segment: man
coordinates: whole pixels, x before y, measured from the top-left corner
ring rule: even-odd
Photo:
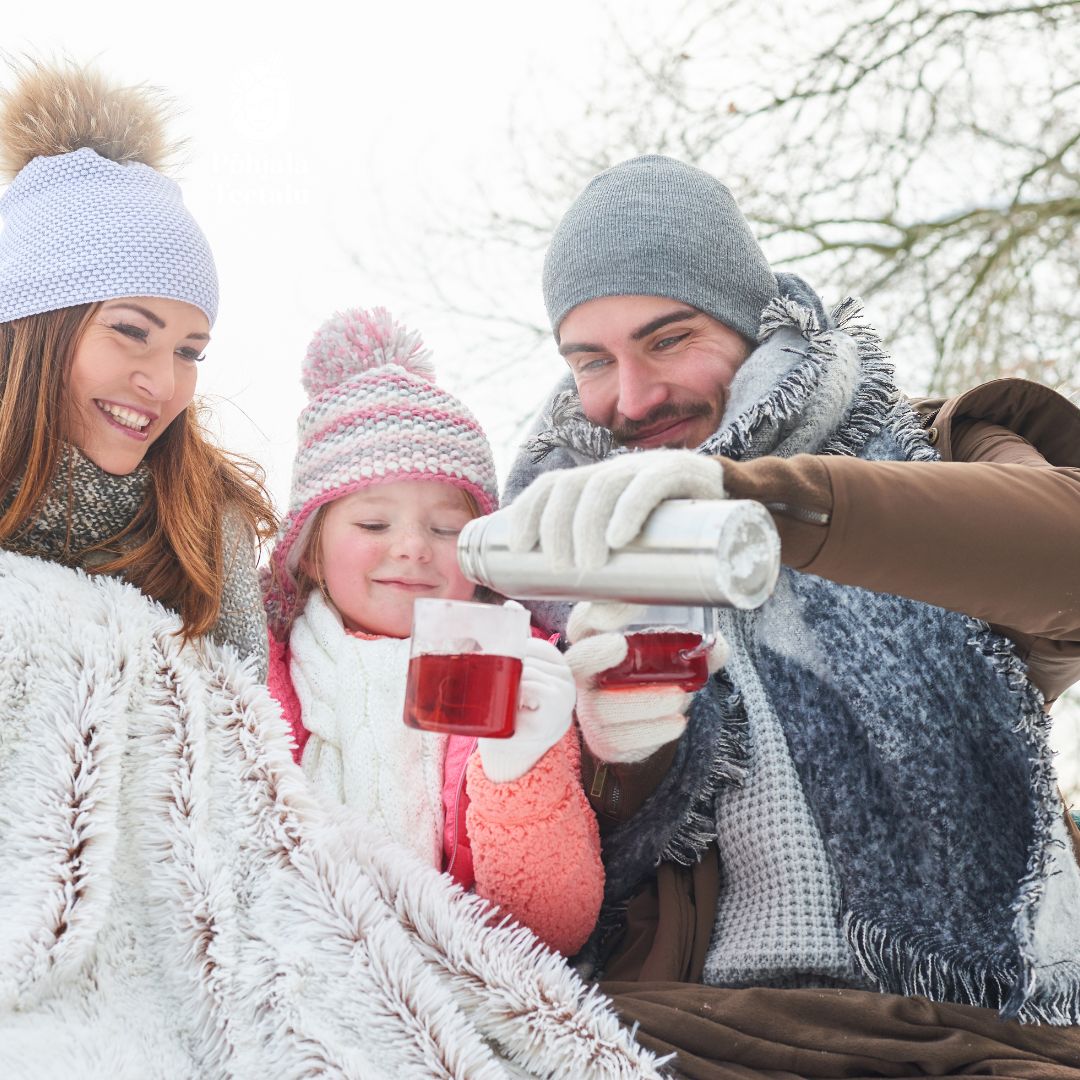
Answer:
[[[971,1033],[994,1009],[1025,1022],[1080,1024],[1080,878],[1050,764],[1043,708],[1080,676],[1080,412],[1047,389],[1018,380],[999,380],[954,400],[911,405],[898,394],[878,339],[849,300],[828,318],[815,294],[798,278],[774,275],[729,192],[710,175],[677,161],[652,155],[627,161],[593,178],[553,235],[544,270],[545,301],[569,375],[508,481],[516,543],[524,550],[538,540],[554,562],[595,566],[634,536],[652,508],[668,497],[726,497],[759,499],[774,513],[785,567],[775,595],[758,613],[722,612],[731,661],[692,701],[612,698],[589,678],[600,668],[579,659],[579,717],[591,759],[585,782],[606,827],[607,910],[585,958],[610,979],[701,981],[715,987],[836,987],[838,1013],[809,1039],[810,1057],[851,1043],[853,1029],[886,1031],[885,1011],[919,994],[939,1003],[932,1023],[968,1031],[968,1052],[994,1057]],[[688,1012],[745,1009],[745,996],[684,991],[663,1002],[625,1008],[662,1045],[678,1046]],[[570,620],[571,662],[612,631],[611,611],[582,606]],[[757,1004],[774,1018],[807,1004],[788,992]],[[1016,1049],[1031,1030],[994,1019],[989,1030]],[[681,1008],[650,1030],[648,1020],[673,1002]],[[1074,1038],[1055,1060],[1080,1059]],[[972,1064],[942,1057],[932,1069]]]

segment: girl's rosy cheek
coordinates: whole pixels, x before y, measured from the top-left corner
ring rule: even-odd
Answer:
[[[376,564],[382,560],[384,546],[377,537],[363,534],[359,534],[349,538],[346,542],[335,546],[332,553],[324,553],[341,560],[356,569],[363,569]]]

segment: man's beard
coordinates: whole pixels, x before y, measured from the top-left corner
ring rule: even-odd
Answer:
[[[680,420],[711,416],[715,408],[706,401],[692,403],[664,403],[640,420],[627,420],[617,426],[610,429],[613,437],[618,444],[624,445],[635,440],[644,432],[666,421],[678,422]]]

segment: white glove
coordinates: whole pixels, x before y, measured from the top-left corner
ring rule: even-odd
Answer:
[[[567,636],[572,643],[565,655],[578,686],[577,715],[584,740],[595,757],[604,762],[639,762],[682,735],[687,723],[687,712],[693,695],[676,686],[646,685],[639,688],[597,688],[594,676],[622,662],[627,654],[627,638],[617,630],[638,617],[643,608],[625,604],[583,602],[574,606],[568,623]],[[719,633],[707,655],[708,671],[713,673],[726,663],[729,648]]]
[[[563,737],[571,724],[575,700],[575,683],[567,660],[552,643],[541,639],[531,638],[525,648],[514,735],[504,739],[478,738],[478,748],[485,774],[492,781],[498,783],[514,780],[528,772],[545,753]]]
[[[724,498],[723,467],[718,461],[690,450],[658,449],[630,453],[595,465],[548,472],[538,477],[506,510],[510,518],[509,547],[516,552],[530,551],[538,542],[554,569],[598,570],[607,561],[610,549],[625,546],[638,534],[650,513],[663,501],[675,498]]]

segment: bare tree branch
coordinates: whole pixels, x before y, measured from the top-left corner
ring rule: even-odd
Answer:
[[[494,266],[519,282],[538,282],[542,254],[559,216],[591,175],[639,152],[667,152],[711,171],[731,187],[775,266],[796,269],[830,300],[847,293],[863,294],[906,379],[942,393],[999,373],[1027,374],[1080,393],[1080,367],[1072,356],[1080,319],[1080,26],[1080,0],[1032,2],[933,0],[778,0],[765,14],[756,0],[684,0],[662,29],[643,36],[624,15],[625,5],[610,8],[616,61],[581,108],[580,124],[546,133],[514,119],[507,141],[507,159],[515,168],[516,190],[496,198],[481,186],[474,209],[431,238],[470,253],[459,276],[470,276],[471,300],[429,278],[424,286],[453,313],[504,329],[521,356],[532,355],[548,329],[517,317],[501,299],[503,280],[477,280]]]

